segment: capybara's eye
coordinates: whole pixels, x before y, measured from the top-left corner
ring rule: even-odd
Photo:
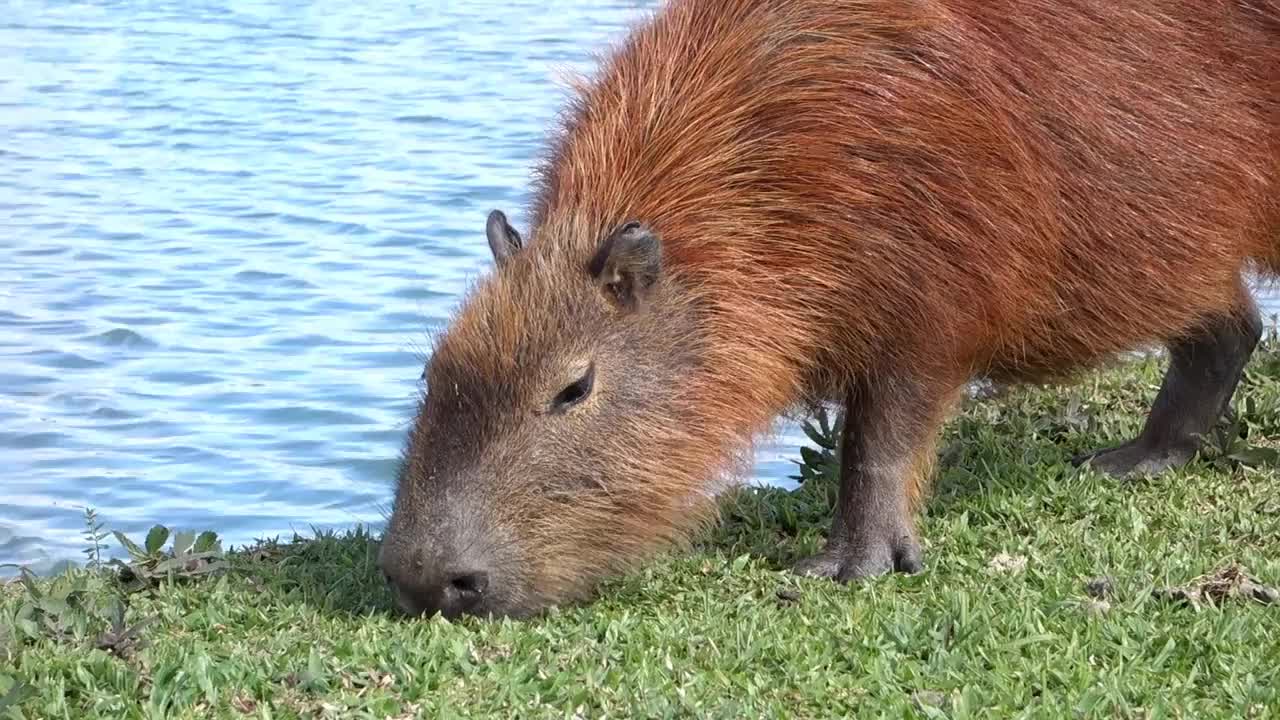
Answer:
[[[560,392],[554,399],[551,406],[552,412],[562,412],[577,404],[589,396],[593,388],[594,380],[594,363],[586,371],[583,376]]]

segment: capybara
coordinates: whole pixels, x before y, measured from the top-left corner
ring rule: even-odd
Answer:
[[[476,283],[434,345],[425,369],[425,390],[407,443],[379,563],[409,613],[527,617],[553,605],[587,600],[602,580],[685,541],[711,517],[717,489],[748,466],[751,446],[783,415],[828,399],[844,403],[841,486],[825,549],[794,570],[841,580],[923,568],[915,521],[942,422],[971,378],[986,377],[1001,383],[1058,382],[1127,350],[1164,344],[1170,367],[1140,436],[1123,445],[1074,459],[1117,477],[1154,473],[1192,460],[1201,434],[1225,411],[1262,328],[1244,279],[1250,269],[1280,273],[1280,0],[672,0],[633,29],[576,90],[538,167],[525,233],[494,210],[486,234],[496,267]]]

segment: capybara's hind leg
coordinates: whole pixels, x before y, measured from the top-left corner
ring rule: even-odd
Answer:
[[[940,392],[935,384],[899,378],[857,383],[848,393],[841,449],[841,486],[825,550],[796,564],[793,572],[845,581],[897,571],[915,574],[922,569],[922,554],[913,524],[913,501],[917,498],[947,401],[954,398],[955,392]]]
[[[1243,286],[1240,305],[1235,313],[1214,318],[1200,327],[1197,332],[1169,345],[1170,365],[1143,429],[1137,438],[1123,445],[1078,456],[1072,459],[1077,465],[1088,461],[1090,466],[1113,476],[1151,475],[1187,463],[1197,454],[1203,438],[1230,407],[1230,402],[1248,361],[1261,336],[1263,329],[1259,311]]]

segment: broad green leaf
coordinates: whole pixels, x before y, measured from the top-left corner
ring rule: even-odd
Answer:
[[[198,536],[195,542],[193,550],[197,553],[204,553],[214,551],[218,549],[219,542],[217,533],[210,531],[205,531]]]
[[[0,714],[11,708],[16,708],[34,694],[34,689],[25,684],[11,682],[10,686],[0,691]]]
[[[50,596],[45,596],[37,601],[37,607],[46,614],[58,616],[65,615],[70,611],[70,607],[66,601],[62,599]]]
[[[39,639],[41,635],[39,627],[35,621],[29,618],[18,618],[15,623],[20,630],[30,639],[35,640]]]
[[[147,554],[155,554],[161,551],[170,534],[169,529],[163,525],[157,524],[149,531],[145,542]]]
[[[806,465],[816,468],[820,467],[824,462],[822,455],[817,451],[808,447],[802,447],[800,450],[803,461]]]

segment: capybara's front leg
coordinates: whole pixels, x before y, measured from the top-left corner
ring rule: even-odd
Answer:
[[[922,553],[914,526],[914,505],[931,464],[934,444],[946,403],[955,397],[954,388],[939,388],[936,383],[907,378],[886,378],[856,383],[848,393],[841,449],[841,487],[825,550],[796,564],[793,571],[804,575],[829,577],[842,581],[894,572],[916,573],[922,569]]]
[[[1189,462],[1199,450],[1203,437],[1226,411],[1246,365],[1262,334],[1262,322],[1258,309],[1242,284],[1239,307],[1232,313],[1208,319],[1196,332],[1169,344],[1170,364],[1143,429],[1137,438],[1122,445],[1077,456],[1071,459],[1077,464],[1088,461],[1092,467],[1115,477],[1156,474]]]

